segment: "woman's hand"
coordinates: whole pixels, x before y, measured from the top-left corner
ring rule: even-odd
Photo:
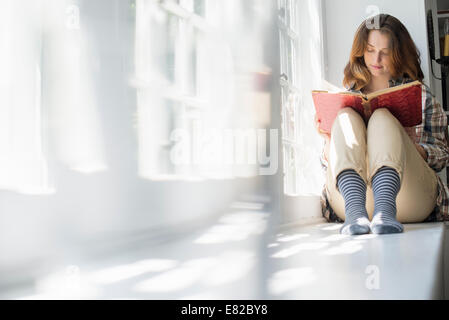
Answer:
[[[420,154],[423,158],[423,159],[427,161],[427,157],[428,157],[427,153],[423,147],[421,145],[417,143],[415,143],[415,146]]]
[[[412,141],[413,142],[415,143],[416,139],[417,141],[416,128],[414,127],[404,127],[405,130],[408,135]]]
[[[330,135],[331,134],[322,132],[319,128],[320,121],[317,116],[315,113],[315,120],[314,118],[315,124],[315,126],[317,131],[324,140],[325,138],[326,144],[329,140],[330,142]]]
[[[325,133],[320,130],[319,127],[320,122],[316,114],[315,113],[315,118],[314,120],[316,129],[320,136],[324,139],[325,139],[324,154],[326,161],[328,161],[329,148],[330,144],[330,135],[329,133]]]
[[[404,127],[405,130],[408,135],[414,144],[417,150],[423,158],[425,160],[427,160],[427,153],[421,145],[416,142],[417,140],[416,128],[414,127]]]

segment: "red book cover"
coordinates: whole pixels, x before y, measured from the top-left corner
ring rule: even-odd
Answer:
[[[366,95],[358,93],[346,92],[338,92],[334,93],[325,91],[320,91],[316,90],[312,91],[312,95],[319,123],[320,130],[329,134],[335,118],[340,110],[346,107],[350,107],[357,111],[364,119],[367,123],[370,116],[377,108],[387,108],[399,121],[405,127],[412,127],[422,123],[422,84],[418,81],[409,83],[389,88]]]

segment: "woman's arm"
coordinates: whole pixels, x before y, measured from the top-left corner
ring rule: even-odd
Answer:
[[[430,167],[436,171],[440,171],[447,166],[449,159],[449,150],[447,138],[448,132],[447,117],[440,104],[430,93],[426,91],[426,97],[423,123],[417,127],[417,133],[420,138],[419,142],[417,143],[420,147],[418,150],[423,156],[425,152],[425,158]]]

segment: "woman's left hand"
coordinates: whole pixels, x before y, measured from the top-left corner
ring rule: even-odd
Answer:
[[[421,145],[417,143],[415,143],[415,146],[420,154],[423,158],[423,159],[427,161],[427,153]]]
[[[414,144],[417,150],[423,158],[425,160],[427,160],[427,153],[424,149],[420,144],[416,143],[417,138],[416,131],[415,127],[404,127],[405,130],[408,135]]]
[[[404,127],[405,130],[408,135],[412,141],[413,142],[415,143],[417,137],[416,132],[416,131],[415,127]]]

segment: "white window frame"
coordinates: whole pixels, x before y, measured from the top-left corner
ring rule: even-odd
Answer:
[[[295,0],[278,0],[278,9],[283,5],[289,5],[296,10],[297,15],[286,12],[288,19],[279,18],[279,27],[281,66],[281,73],[280,84],[281,88],[282,144],[284,175],[284,187],[281,223],[285,224],[292,223],[308,224],[323,221],[319,199],[319,195],[305,195],[299,192],[300,186],[299,176],[300,170],[304,170],[298,161],[300,152],[307,152],[299,139],[299,123],[307,119],[300,119],[300,109],[309,97],[305,96],[309,92],[304,92],[305,84],[300,83],[307,80],[301,78],[300,62],[301,46],[308,46],[302,34],[309,31],[301,28],[300,14],[308,14],[305,9],[299,9],[303,2]],[[307,5],[312,5],[312,1],[317,1],[313,4],[317,6],[321,31],[320,37],[321,55],[319,63],[322,72],[321,76],[325,78],[325,52],[324,48],[325,36],[323,31],[325,27],[322,0],[308,0]],[[294,45],[297,55],[293,52],[290,68],[296,71],[296,76],[291,77],[285,72],[286,66],[285,55],[282,51],[283,37],[289,39]],[[315,160],[319,163],[319,157]],[[309,134],[316,134],[314,131]]]

